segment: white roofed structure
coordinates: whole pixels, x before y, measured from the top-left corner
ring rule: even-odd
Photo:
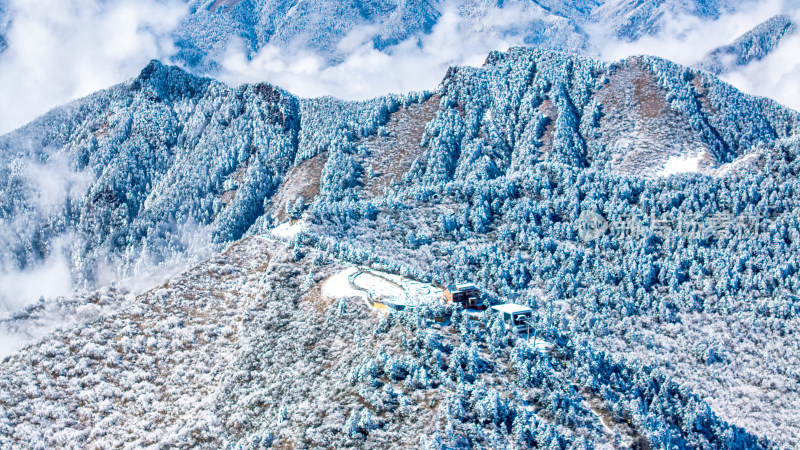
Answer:
[[[515,304],[503,304],[501,305],[496,305],[491,307],[492,309],[500,312],[512,314],[526,312],[532,312],[531,308],[526,306]]]

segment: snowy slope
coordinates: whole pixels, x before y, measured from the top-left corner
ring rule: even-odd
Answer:
[[[26,346],[38,341],[46,335],[58,328],[82,324],[95,320],[102,315],[110,313],[119,309],[133,297],[127,292],[111,286],[95,292],[83,293],[47,299],[43,298],[38,302],[12,315],[0,318],[0,358],[7,356]]]
[[[728,162],[755,145],[792,135],[797,127],[797,114],[768,100],[741,96],[731,87],[701,72],[691,70],[657,58],[634,57],[608,65],[588,59],[522,49],[512,49],[506,53],[492,52],[483,68],[452,68],[442,85],[442,109],[426,130],[425,155],[414,163],[410,173],[419,180],[444,182],[448,177],[486,179],[524,169],[540,161],[554,161],[577,167],[608,168],[631,174],[646,175],[659,171],[670,157],[707,152],[710,166]]]
[[[139,273],[154,265],[182,264],[183,256],[195,259],[209,253],[217,243],[238,239],[259,217],[292,165],[330,146],[336,131],[345,127],[348,119],[363,123],[362,133],[369,133],[387,113],[412,97],[391,97],[364,104],[349,104],[328,99],[303,101],[267,84],[234,89],[154,62],[133,80],[54,111],[29,126],[4,137],[0,149],[6,159],[1,166],[2,184],[3,249],[0,264],[8,272],[64,253],[77,280],[104,282]],[[330,117],[344,107],[348,111],[344,117]],[[63,236],[64,245],[56,245],[57,236]]]
[[[611,448],[669,441],[691,446],[741,445],[762,449],[767,443],[719,419],[697,396],[648,367],[615,361],[583,342],[574,342],[540,324],[538,333],[560,347],[552,357],[502,329],[501,324],[486,317],[477,322],[454,313],[451,325],[436,325],[425,312],[384,315],[367,309],[361,302],[350,302],[347,314],[339,314],[336,303],[320,295],[319,281],[342,267],[319,261],[321,254],[309,249],[298,259],[282,244],[256,237],[244,239],[217,256],[137,298],[137,303],[84,325],[58,331],[3,361],[0,382],[0,444],[4,447],[128,447],[159,446],[267,448],[277,446],[388,448],[428,447],[439,448],[474,445],[510,448],[519,446]],[[634,405],[646,405],[647,418]]]
[[[707,55],[696,67],[715,74],[720,75],[736,70],[752,62],[761,60],[776,48],[783,39],[796,33],[797,27],[792,18],[786,15],[776,15],[744,34],[728,45],[716,49]]]

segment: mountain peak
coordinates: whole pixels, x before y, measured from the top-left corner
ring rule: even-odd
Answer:
[[[192,97],[202,91],[204,87],[210,83],[212,79],[199,77],[191,74],[176,65],[166,65],[154,58],[143,68],[138,76],[131,81],[129,88],[133,91],[146,90],[152,100],[170,100],[178,97],[187,96]]]

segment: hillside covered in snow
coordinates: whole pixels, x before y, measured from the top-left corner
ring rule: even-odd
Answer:
[[[536,334],[557,344],[557,351],[545,352],[486,316],[476,322],[454,310],[449,325],[438,325],[430,308],[384,315],[372,311],[357,297],[332,298],[319,286],[342,266],[315,250],[252,237],[236,243],[217,256],[137,298],[133,304],[78,328],[61,330],[5,360],[0,385],[0,445],[7,447],[165,446],[270,448],[283,446],[388,448],[413,447],[444,448],[479,446],[506,447],[585,448],[677,443],[682,446],[741,446],[763,449],[768,443],[719,419],[700,398],[650,367],[625,363],[593,348],[589,342],[564,335],[543,323]]]
[[[716,49],[707,55],[697,66],[702,69],[718,75],[733,71],[754,61],[761,60],[771,52],[786,38],[794,35],[797,31],[797,26],[791,17],[784,15],[776,15],[744,34],[728,45]]]
[[[633,58],[611,64],[556,53],[516,49],[505,54],[493,52],[481,69],[453,67],[437,91],[385,97],[363,102],[345,102],[329,98],[301,99],[268,84],[245,85],[235,89],[153,61],[137,78],[54,111],[22,129],[0,138],[3,160],[2,213],[4,238],[0,255],[5,270],[24,269],[62,253],[72,274],[83,284],[121,279],[184,255],[203,256],[220,245],[283,220],[290,206],[301,212],[319,196],[319,207],[345,204],[357,209],[395,184],[415,189],[442,186],[449,180],[485,180],[515,176],[547,163],[578,170],[587,168],[631,175],[655,175],[675,158],[697,158],[695,170],[708,174],[737,158],[794,134],[798,115],[769,100],[749,97],[705,74],[654,58]],[[373,216],[373,208],[355,214]]]

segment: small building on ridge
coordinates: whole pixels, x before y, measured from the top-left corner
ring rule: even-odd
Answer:
[[[444,289],[444,295],[446,300],[460,305],[465,308],[469,309],[482,310],[486,308],[480,298],[480,292],[477,287],[472,284],[456,284],[448,286]]]

